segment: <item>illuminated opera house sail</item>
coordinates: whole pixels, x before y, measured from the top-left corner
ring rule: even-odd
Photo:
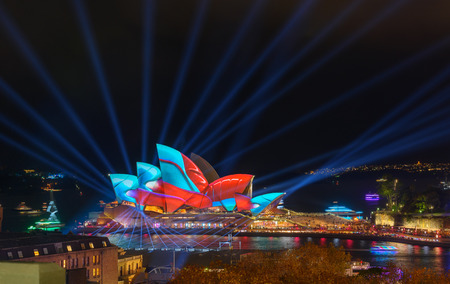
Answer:
[[[197,211],[207,212],[213,211],[246,213],[253,216],[257,216],[269,208],[275,208],[285,193],[270,193],[252,197],[252,186],[253,176],[246,174],[237,174],[225,176],[220,178],[217,173],[206,160],[197,155],[192,154],[190,159],[178,151],[165,145],[158,144],[157,149],[160,167],[137,161],[137,175],[119,174],[109,174],[116,195],[117,201],[123,205],[131,206],[145,212],[152,211],[166,213]]]

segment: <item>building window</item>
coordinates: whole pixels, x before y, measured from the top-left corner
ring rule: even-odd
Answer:
[[[98,255],[97,258],[97,264],[100,264],[100,255]]]
[[[137,273],[137,272],[139,268],[139,264],[137,262],[136,264],[136,268],[135,272]]]
[[[78,258],[75,258],[74,260],[75,264],[75,268],[78,268]]]
[[[92,249],[94,249],[94,244],[91,242],[89,242],[89,247]]]
[[[38,249],[34,249],[34,256],[39,256],[39,252]]]
[[[123,268],[121,265],[120,270],[120,276],[123,276]]]
[[[62,260],[62,267],[65,268],[66,268],[66,260]]]
[[[89,278],[90,276],[90,274],[89,269],[86,269],[86,277]]]
[[[8,258],[11,259],[13,258],[13,253],[11,252],[7,252]]]
[[[81,247],[83,250],[87,248],[86,247],[84,243],[81,243]]]
[[[95,279],[96,275],[96,270],[94,267],[92,271],[94,273],[92,274]]]
[[[85,265],[85,257],[82,257],[82,267],[86,266]]]
[[[17,254],[18,252],[18,257],[21,258],[23,258],[23,255],[22,251],[18,251]]]
[[[43,253],[46,254],[48,254],[48,250],[45,246],[43,249]]]
[[[71,245],[67,245],[66,247],[68,252],[71,252],[72,250],[72,249]]]
[[[100,277],[100,268],[97,268],[97,277]]]
[[[86,257],[86,266],[89,266],[89,257]]]
[[[102,241],[103,247],[107,247],[107,245],[106,241]]]

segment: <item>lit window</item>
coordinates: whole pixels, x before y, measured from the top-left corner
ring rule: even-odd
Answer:
[[[96,269],[94,267],[93,272],[93,277],[96,277]]]
[[[100,268],[97,268],[97,276],[100,277]]]
[[[22,251],[18,251],[17,254],[18,252],[18,257],[21,258],[23,258],[23,255]]]
[[[13,253],[11,252],[7,252],[8,258],[11,259],[13,258]]]
[[[97,264],[100,264],[100,255],[98,255],[97,258]]]
[[[72,251],[72,249],[71,245],[67,245],[66,248],[67,246],[67,251],[70,252]]]
[[[63,260],[63,264],[62,267],[65,268],[66,268],[66,260]]]
[[[43,253],[46,254],[48,254],[48,250],[45,246],[43,249]]]
[[[39,256],[39,252],[38,249],[34,249],[34,256]]]
[[[92,263],[95,264],[96,264],[96,256],[92,256]]]
[[[91,242],[89,242],[89,247],[92,249],[94,249],[94,244]]]
[[[103,247],[107,247],[107,245],[106,241],[102,241]]]
[[[83,243],[81,243],[81,247],[83,250],[86,249],[85,244]]]

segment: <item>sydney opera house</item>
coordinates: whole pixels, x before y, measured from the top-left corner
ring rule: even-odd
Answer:
[[[193,228],[204,227],[219,228],[232,223],[238,227],[253,221],[266,215],[270,215],[277,211],[277,207],[285,193],[270,193],[252,197],[252,184],[254,176],[247,174],[237,174],[220,177],[214,169],[206,160],[195,154],[191,154],[190,158],[178,151],[165,145],[157,144],[157,150],[160,167],[141,162],[137,162],[137,175],[121,174],[109,174],[116,197],[116,201],[107,205],[102,216],[98,219],[99,225],[106,224],[112,220],[125,225],[136,221],[125,216],[130,207],[140,212],[157,226],[163,225],[175,228]]]

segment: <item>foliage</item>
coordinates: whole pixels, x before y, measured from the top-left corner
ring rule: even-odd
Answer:
[[[416,196],[413,201],[413,203],[415,206],[416,212],[420,213],[429,212],[433,212],[440,208],[441,202],[440,203],[441,197],[439,193],[440,189],[430,188],[425,192]]]
[[[426,196],[422,194],[423,195],[420,195],[415,199],[415,203],[416,207],[418,213],[422,213],[425,212],[428,206],[427,205],[427,200]]]
[[[448,273],[439,273],[431,269],[425,268],[420,268],[422,269],[417,269],[410,271],[405,271],[403,275],[401,283],[410,284],[422,284],[443,283],[450,283],[450,274]]]
[[[373,269],[357,276],[345,276],[345,270],[349,267],[350,257],[343,249],[333,247],[323,248],[309,243],[297,249],[280,252],[263,252],[259,251],[248,255],[244,255],[240,262],[234,265],[227,265],[219,262],[211,263],[208,268],[190,265],[179,271],[171,283],[190,283],[194,284],[219,283],[237,284],[270,283],[337,283],[350,284],[381,283],[403,283],[407,284],[424,283],[450,283],[450,275],[446,273],[440,273],[426,268],[409,271],[403,271],[391,263],[384,269]]]
[[[246,257],[236,265],[230,266],[226,265],[222,266],[223,270],[219,270],[210,266],[208,270],[198,266],[189,266],[180,271],[171,283],[345,283],[347,277],[344,275],[345,269],[349,267],[350,255],[346,253],[343,249],[332,246],[326,248],[322,248],[316,245],[309,243],[299,249],[289,250],[281,252],[256,252]]]

